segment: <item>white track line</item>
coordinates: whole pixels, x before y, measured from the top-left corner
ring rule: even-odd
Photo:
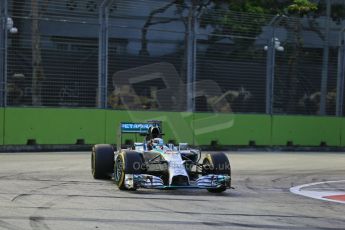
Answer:
[[[312,198],[321,200],[335,202],[345,204],[345,201],[340,201],[331,199],[323,198],[327,196],[344,195],[345,193],[345,192],[335,191],[315,191],[301,190],[304,188],[311,186],[329,183],[338,183],[345,182],[345,180],[341,180],[337,181],[331,181],[319,182],[301,185],[290,188],[290,192],[291,192],[295,194]]]

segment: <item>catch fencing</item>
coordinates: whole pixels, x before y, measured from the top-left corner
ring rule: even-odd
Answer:
[[[165,1],[143,0],[138,1],[118,0],[64,0],[60,1],[30,0],[6,0],[1,2],[1,20],[2,24],[0,78],[1,107],[41,107],[104,108],[119,110],[195,111],[202,112],[273,114],[291,114],[343,116],[345,57],[343,23],[324,17],[293,17],[235,12],[225,7],[217,7],[210,1]]]

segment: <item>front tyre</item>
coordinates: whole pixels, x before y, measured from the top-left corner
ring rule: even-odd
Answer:
[[[92,174],[95,179],[110,179],[112,176],[114,168],[114,150],[112,146],[107,144],[97,144],[99,145],[95,145],[92,147],[91,160],[91,168]]]
[[[142,172],[143,162],[143,158],[141,154],[137,152],[133,151],[124,151],[119,153],[115,160],[114,175],[114,180],[120,190],[128,190],[125,185],[125,178],[126,174],[141,174]],[[136,190],[135,186],[134,188],[130,189],[131,190]]]
[[[225,154],[221,152],[217,152],[219,153],[215,153],[207,154],[203,161],[203,170],[202,174],[205,175],[211,174],[220,175],[224,175],[231,176],[231,169],[230,162],[226,154]],[[215,193],[220,193],[225,191],[227,187],[223,186],[225,187],[206,189],[210,192]]]

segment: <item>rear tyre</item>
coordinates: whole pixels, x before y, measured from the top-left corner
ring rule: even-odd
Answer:
[[[213,174],[218,175],[224,175],[231,176],[231,168],[229,160],[227,156],[223,153],[220,152],[218,153],[207,154],[204,160],[203,161],[203,175]],[[226,190],[226,187],[222,187],[218,188],[216,188],[206,189],[210,192],[215,193],[220,193]]]
[[[107,144],[97,144],[99,145],[94,145],[92,149],[91,160],[91,168],[92,174],[95,179],[110,179],[112,176],[114,168],[114,150],[112,146]]]
[[[119,153],[117,157],[116,156],[114,171],[114,180],[120,190],[130,190],[125,187],[125,175],[128,174],[140,174],[142,173],[143,163],[143,158],[141,154],[137,152],[133,151],[125,151],[120,153]],[[136,188],[132,188],[134,189],[129,189],[132,190],[136,190]]]

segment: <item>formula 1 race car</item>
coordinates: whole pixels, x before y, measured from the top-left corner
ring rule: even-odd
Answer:
[[[92,174],[95,179],[109,179],[113,178],[120,190],[135,190],[139,188],[166,189],[191,188],[206,189],[210,192],[218,193],[222,192],[231,187],[231,169],[228,157],[223,153],[219,152],[206,154],[201,164],[201,150],[190,148],[187,143],[180,143],[176,146],[170,143],[166,145],[162,138],[162,121],[149,121],[146,123],[121,123],[118,135],[117,152],[114,152],[113,146],[106,144],[100,144],[93,146],[91,161]],[[123,134],[140,135],[144,137],[144,142],[134,142],[133,146],[126,148],[121,148],[122,144]]]

